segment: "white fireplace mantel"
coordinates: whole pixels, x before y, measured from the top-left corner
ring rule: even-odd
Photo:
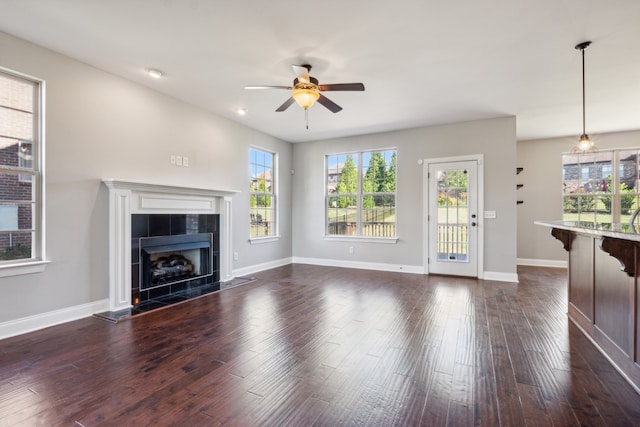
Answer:
[[[118,311],[132,307],[131,296],[131,214],[220,214],[220,282],[232,280],[232,247],[231,230],[232,196],[239,191],[162,185],[112,179],[102,180],[109,192],[109,311]]]

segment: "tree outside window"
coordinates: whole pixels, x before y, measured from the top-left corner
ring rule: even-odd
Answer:
[[[386,237],[395,237],[395,210],[397,159],[396,150],[385,150],[358,153],[331,155],[326,157],[327,205],[327,235]]]

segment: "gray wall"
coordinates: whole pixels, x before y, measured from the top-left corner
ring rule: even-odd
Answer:
[[[497,211],[498,219],[485,221],[485,271],[515,275],[516,232],[515,177],[516,158],[515,117],[510,117],[292,145],[71,59],[0,32],[0,55],[3,67],[43,79],[47,82],[46,169],[46,203],[47,257],[51,261],[45,272],[0,279],[0,324],[16,320],[103,300],[108,296],[107,259],[107,193],[101,182],[104,177],[163,184],[239,190],[233,201],[233,250],[239,254],[233,270],[246,271],[255,266],[285,262],[293,257],[323,259],[328,261],[346,259],[350,244],[356,247],[350,259],[356,262],[422,266],[422,167],[416,162],[420,159],[475,154],[485,155],[485,209]],[[324,154],[392,147],[398,148],[398,245],[389,245],[324,241]],[[280,238],[278,242],[251,245],[248,241],[248,149],[252,145],[275,151],[279,156]],[[170,154],[189,156],[190,168],[180,168],[169,164]]]
[[[518,198],[523,200],[525,204],[518,206],[518,241],[517,254],[519,263],[547,265],[561,264],[567,262],[567,256],[560,242],[552,237],[548,228],[534,225],[534,220],[562,220],[562,153],[570,152],[578,137],[573,137],[523,141],[517,143],[518,166],[525,168],[518,178],[518,182],[524,185],[518,192]],[[633,131],[595,135],[591,135],[600,150],[620,148],[640,147],[640,131]]]
[[[293,226],[294,230],[293,251],[296,258],[329,259],[350,262],[392,264],[402,266],[423,266],[423,230],[422,226],[423,210],[423,167],[417,163],[420,159],[479,154],[484,154],[485,193],[485,210],[495,210],[498,218],[485,221],[485,271],[512,274],[516,273],[516,201],[515,182],[516,154],[515,117],[477,121],[321,141],[294,145],[293,165],[295,174],[293,181]],[[324,156],[328,154],[375,149],[398,148],[397,198],[397,232],[399,239],[397,244],[340,242],[324,240]],[[354,254],[349,254],[349,246],[354,246]]]
[[[47,254],[51,262],[44,273],[1,278],[0,323],[104,299],[108,297],[107,258],[107,194],[100,181],[105,177],[162,184],[240,190],[233,200],[233,244],[240,257],[234,269],[291,257],[291,145],[84,64],[0,32],[0,56],[3,67],[46,80],[46,206]],[[248,242],[249,199],[247,193],[249,179],[248,152],[251,143],[278,152],[280,168],[279,182],[282,238],[279,242],[252,246]],[[190,168],[170,166],[170,154],[189,156]]]

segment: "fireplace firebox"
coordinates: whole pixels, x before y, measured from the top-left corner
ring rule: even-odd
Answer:
[[[140,238],[140,290],[146,290],[179,283],[185,281],[201,278],[213,275],[213,254],[211,249],[213,244],[213,235],[209,233],[199,233],[197,234]]]

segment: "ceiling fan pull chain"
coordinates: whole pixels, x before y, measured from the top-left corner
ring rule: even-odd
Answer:
[[[307,131],[309,129],[308,118],[308,109],[305,109],[305,115],[306,127]]]

